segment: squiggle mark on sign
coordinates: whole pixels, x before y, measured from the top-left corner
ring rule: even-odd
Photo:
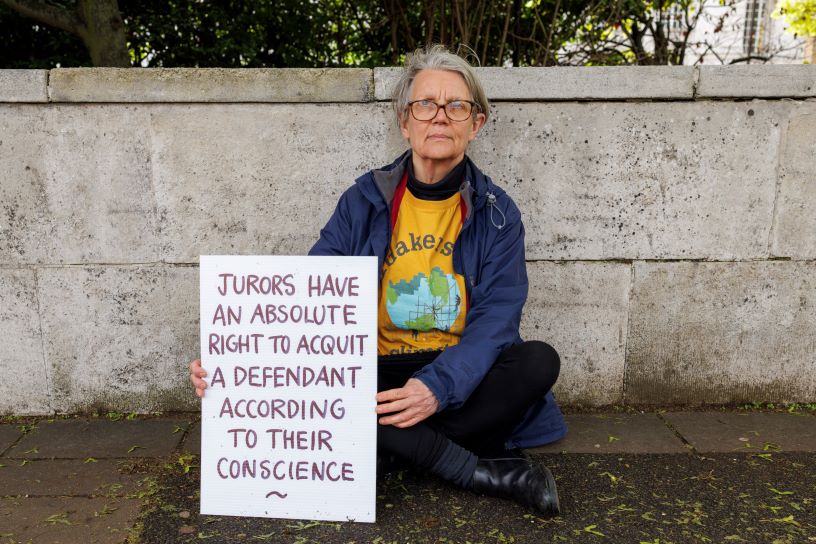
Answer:
[[[288,494],[275,491],[270,491],[270,492],[266,494],[266,498],[268,498],[273,495],[275,495],[281,498],[285,498],[289,495]]]

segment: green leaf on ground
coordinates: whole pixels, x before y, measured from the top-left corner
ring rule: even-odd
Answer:
[[[769,490],[776,494],[781,495],[791,495],[795,493],[791,491],[781,491],[772,487]]]
[[[597,530],[597,526],[596,524],[592,524],[585,527],[584,527],[583,531],[587,533],[602,537],[603,537],[607,536],[601,532]]]
[[[604,472],[599,475],[609,477],[610,481],[614,484],[619,483],[617,482],[621,479],[619,477],[609,472]]]
[[[112,508],[106,504],[105,504],[101,510],[99,511],[95,511],[94,514],[95,517],[99,517],[110,514],[117,510],[119,508]]]
[[[73,525],[71,521],[67,517],[67,513],[62,512],[62,513],[53,514],[44,520],[46,521],[44,522],[54,525],[58,524]]]

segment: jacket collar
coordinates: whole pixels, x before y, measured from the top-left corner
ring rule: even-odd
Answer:
[[[413,156],[410,148],[390,164],[360,177],[356,181],[365,197],[378,208],[386,207],[390,208],[397,188],[407,167],[407,161]],[[465,221],[469,219],[474,209],[477,210],[484,206],[488,187],[488,180],[466,154],[465,178],[459,191],[466,207]]]

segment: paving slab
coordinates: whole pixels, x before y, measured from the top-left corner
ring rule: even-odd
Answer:
[[[8,497],[19,496],[120,496],[133,492],[140,476],[121,470],[121,461],[100,459],[99,460],[5,460],[5,467],[0,468],[0,495]]]
[[[17,425],[7,424],[2,424],[0,427],[0,455],[12,445],[19,437],[21,433]]]
[[[0,543],[73,544],[122,544],[128,536],[137,516],[140,505],[139,501],[130,499],[92,498],[48,498],[14,498],[0,499]]]
[[[697,452],[731,452],[754,453],[794,452],[799,451],[816,452],[816,416],[781,413],[713,413],[677,412],[662,414],[668,423],[694,447]]]
[[[86,459],[91,456],[96,459],[126,457],[159,457],[168,455],[179,445],[183,431],[188,422],[180,419],[158,419],[138,421],[81,420],[64,420],[40,423],[35,430],[28,434],[7,453],[7,457],[35,459],[40,458]]]
[[[183,452],[188,453],[200,454],[201,444],[201,427],[200,422],[194,422],[186,435],[181,448]]]
[[[681,441],[656,414],[577,414],[564,416],[569,430],[567,436],[558,442],[530,450],[531,453],[555,453],[559,452],[574,453],[688,453],[689,449]]]

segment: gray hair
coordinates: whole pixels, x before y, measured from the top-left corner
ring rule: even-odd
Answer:
[[[413,83],[418,73],[423,70],[445,70],[458,73],[464,78],[473,100],[477,104],[479,111],[489,118],[489,104],[485,93],[470,63],[463,57],[450,51],[445,45],[434,44],[407,54],[403,69],[395,86],[392,93],[392,103],[397,116],[398,120],[408,107]],[[472,50],[465,46],[459,46],[470,52],[478,64],[478,58]]]

